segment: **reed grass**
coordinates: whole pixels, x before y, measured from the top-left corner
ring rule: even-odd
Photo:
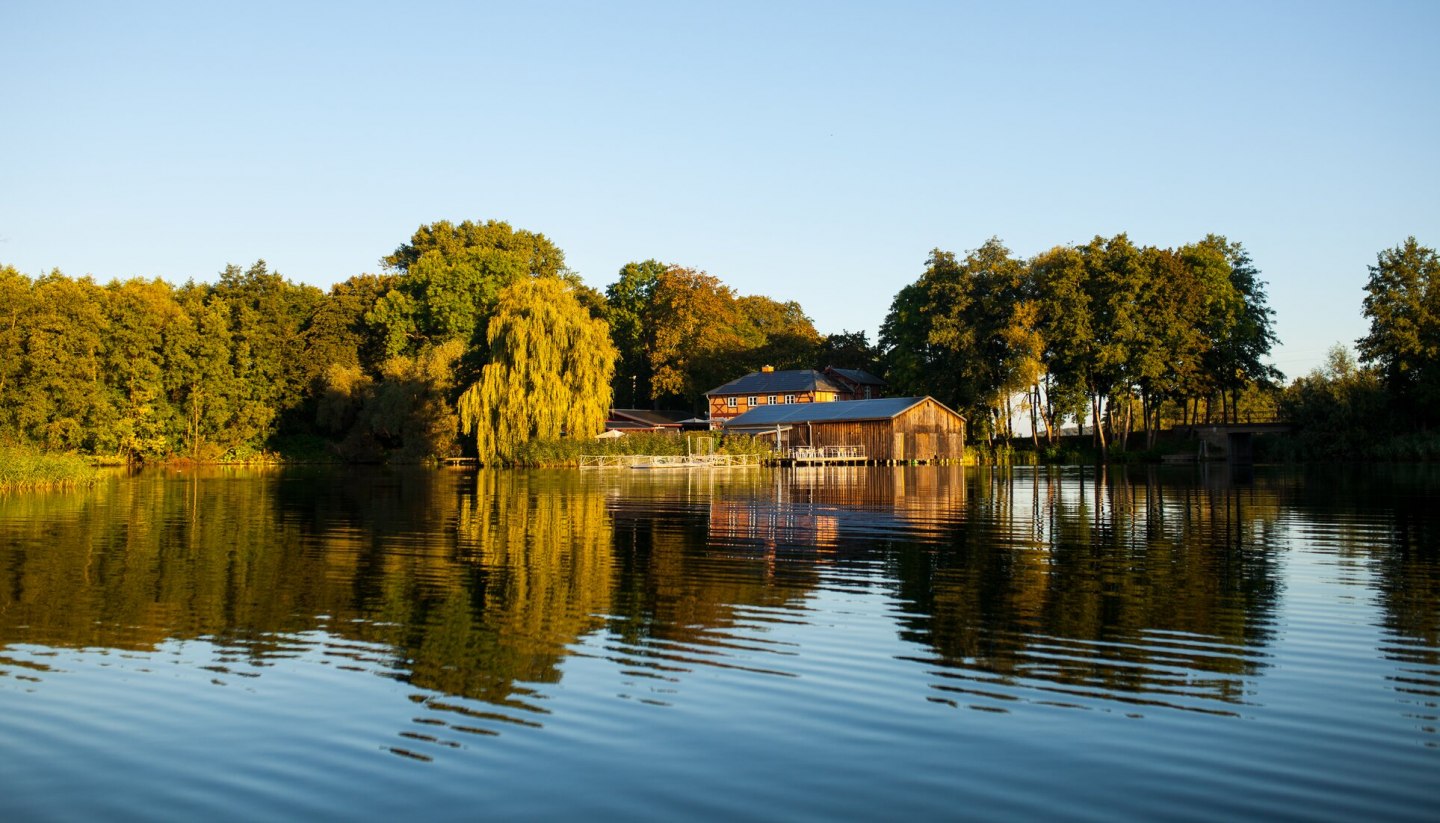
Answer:
[[[91,485],[100,478],[100,470],[85,458],[72,454],[51,454],[28,448],[0,446],[0,491],[48,490],[70,488]]]
[[[670,433],[634,433],[619,438],[539,440],[522,445],[512,464],[522,467],[551,467],[578,466],[582,455],[622,455],[677,456],[687,454],[687,449],[696,453],[709,453],[739,455],[754,455],[763,459],[773,457],[773,450],[769,442],[747,436],[725,436],[715,433],[694,433],[682,435]]]

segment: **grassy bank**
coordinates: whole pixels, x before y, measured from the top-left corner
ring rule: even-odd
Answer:
[[[0,491],[63,489],[93,484],[100,476],[100,470],[85,458],[71,454],[51,454],[18,447],[0,447]]]

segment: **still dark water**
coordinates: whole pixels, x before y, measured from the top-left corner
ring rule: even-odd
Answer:
[[[120,478],[90,492],[0,497],[0,820],[455,819],[542,817],[621,819],[1440,819],[1440,474],[1425,468],[1229,474],[1225,469],[1123,472],[915,467],[681,472],[165,471]]]

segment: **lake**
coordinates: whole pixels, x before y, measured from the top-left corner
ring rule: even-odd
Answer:
[[[709,471],[447,471],[307,468],[150,470],[79,492],[0,495],[0,820],[464,819],[534,817],[613,819],[1437,819],[1440,807],[1440,471],[1419,466],[1231,472],[1222,465],[1167,469],[878,467]]]

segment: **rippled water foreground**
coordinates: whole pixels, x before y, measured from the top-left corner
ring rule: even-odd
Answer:
[[[1222,469],[1134,473],[917,467],[712,472],[417,472],[221,471],[145,473],[81,493],[0,496],[0,819],[467,819],[507,817],[854,819],[950,818],[1433,819],[1440,811],[1440,474],[1416,468],[1232,476]]]

